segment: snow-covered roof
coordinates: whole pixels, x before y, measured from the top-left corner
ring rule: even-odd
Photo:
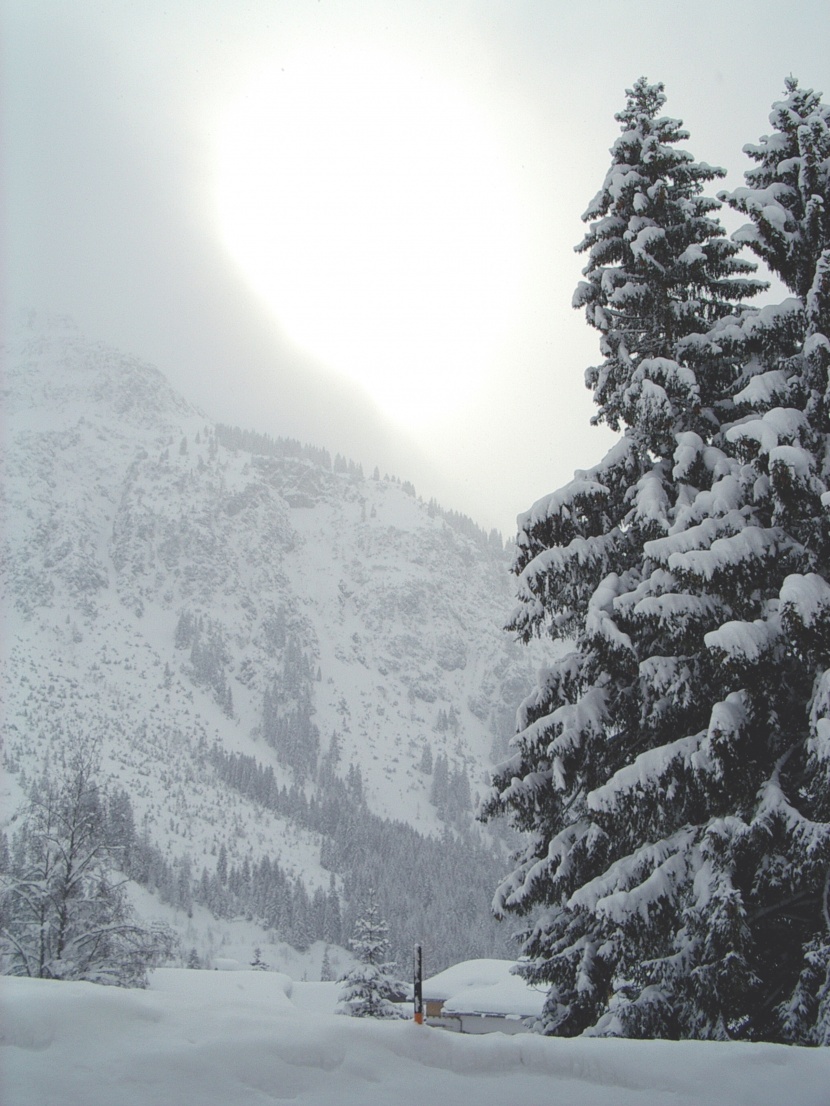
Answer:
[[[527,1017],[540,1015],[547,991],[529,986],[523,979],[511,972],[515,965],[512,960],[474,959],[453,966],[423,982],[423,996],[425,1001],[443,1001],[443,1011],[449,1013],[491,1014]]]

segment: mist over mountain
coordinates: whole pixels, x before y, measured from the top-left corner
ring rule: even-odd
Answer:
[[[108,816],[119,826],[123,871],[150,892],[145,909],[163,901],[178,912],[182,941],[199,945],[194,917],[245,918],[266,936],[303,948],[318,940],[344,945],[363,896],[374,886],[399,959],[415,940],[430,939],[434,969],[464,956],[512,955],[511,935],[489,918],[489,900],[503,864],[505,844],[475,823],[474,809],[491,761],[512,732],[515,707],[531,684],[529,655],[501,630],[511,606],[509,556],[499,536],[417,497],[412,485],[310,446],[210,423],[146,363],[84,338],[69,320],[23,319],[5,346],[2,594],[4,610],[6,808],[13,813],[18,798],[78,744],[95,746]]]

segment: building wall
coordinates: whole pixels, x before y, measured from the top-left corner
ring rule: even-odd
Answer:
[[[522,1019],[495,1015],[460,1014],[451,1014],[447,1013],[436,1016],[427,1014],[427,1025],[443,1028],[451,1031],[474,1035],[498,1032],[510,1035],[529,1032],[529,1028]]]

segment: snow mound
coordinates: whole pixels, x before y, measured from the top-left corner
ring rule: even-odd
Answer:
[[[466,1036],[404,1022],[378,1022],[334,1016],[326,1011],[334,996],[334,985],[293,983],[280,973],[173,971],[157,972],[148,991],[5,977],[2,981],[4,1036],[0,1072],[4,1106],[113,1106],[252,1106],[289,1099],[308,1106],[419,1106],[424,1102],[471,1103],[481,1106],[559,1101],[580,1106],[611,1100],[616,1106],[772,1106],[826,1106],[830,1072],[830,1051],[792,1047],[583,1039],[557,1040],[533,1036]],[[502,973],[495,961],[462,966],[462,980],[494,986]]]

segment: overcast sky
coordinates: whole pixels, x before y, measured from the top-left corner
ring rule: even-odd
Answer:
[[[562,0],[140,0],[6,0],[3,15],[3,156],[4,306],[19,303],[73,316],[85,333],[149,360],[211,418],[301,439],[413,481],[419,493],[512,535],[517,513],[602,456],[612,437],[588,424],[593,408],[582,374],[599,357],[596,336],[569,304],[584,260],[572,250],[584,233],[580,216],[602,183],[626,90],[641,75],[666,82],[667,114],[684,119],[693,156],[728,169],[725,187],[738,186],[749,163],[740,149],[769,131],[768,113],[788,74],[830,96],[829,1],[595,0],[589,5]]]

